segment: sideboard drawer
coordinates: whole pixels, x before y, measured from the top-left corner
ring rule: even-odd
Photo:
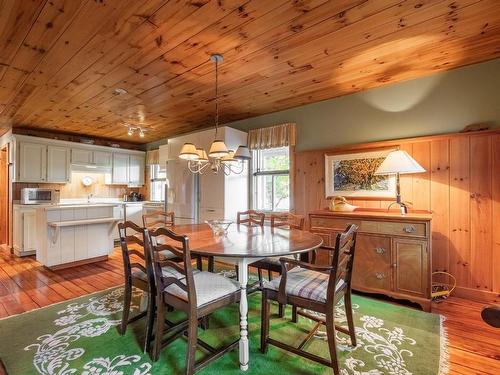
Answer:
[[[363,221],[361,227],[361,231],[401,236],[420,237],[427,237],[426,228],[426,224],[421,222],[401,222],[381,221],[377,222],[373,221]]]
[[[327,229],[332,230],[342,231],[350,224],[355,224],[359,226],[359,231],[367,233],[414,237],[426,237],[428,236],[426,224],[422,222],[390,221],[364,220],[345,218],[324,217],[318,216],[311,216],[310,220],[311,230],[323,230]]]
[[[361,227],[361,220],[356,220],[340,218],[324,217],[317,216],[317,217],[314,216],[310,218],[310,223],[311,229],[327,229],[332,230],[330,229],[342,231],[350,224],[355,224]]]

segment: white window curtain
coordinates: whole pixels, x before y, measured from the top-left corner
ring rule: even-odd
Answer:
[[[286,123],[280,125],[250,130],[248,134],[248,145],[251,150],[268,149],[289,146],[295,146],[296,142],[296,123]]]

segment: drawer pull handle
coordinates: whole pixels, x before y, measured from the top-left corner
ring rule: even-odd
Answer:
[[[378,248],[375,248],[376,253],[379,254],[384,254],[386,252],[385,248],[381,247],[376,247]]]
[[[413,225],[408,225],[403,228],[404,232],[408,233],[412,233],[416,232],[416,227]]]
[[[376,278],[380,280],[385,278],[385,274],[382,272],[376,272]]]

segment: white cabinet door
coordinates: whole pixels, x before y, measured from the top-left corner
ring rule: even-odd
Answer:
[[[144,157],[136,155],[130,155],[129,164],[129,185],[140,186],[144,185],[145,160]]]
[[[71,164],[80,165],[88,165],[92,163],[92,151],[90,150],[78,149],[72,149],[71,152]]]
[[[110,152],[102,151],[93,151],[93,164],[100,167],[111,167],[112,163],[112,155]]]
[[[65,183],[70,181],[70,149],[65,147],[55,146],[48,145],[47,148],[47,182],[56,183]]]
[[[129,182],[129,155],[127,154],[113,153],[112,180],[112,184],[122,184],[127,185]]]
[[[19,166],[18,170],[20,182],[46,182],[46,160],[47,146],[42,144],[27,142],[19,142]]]

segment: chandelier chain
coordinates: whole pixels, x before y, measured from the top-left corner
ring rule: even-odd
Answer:
[[[218,93],[218,58],[216,58],[215,61],[215,105],[216,109],[215,126],[215,138],[217,139],[218,128],[219,118],[219,112]]]

